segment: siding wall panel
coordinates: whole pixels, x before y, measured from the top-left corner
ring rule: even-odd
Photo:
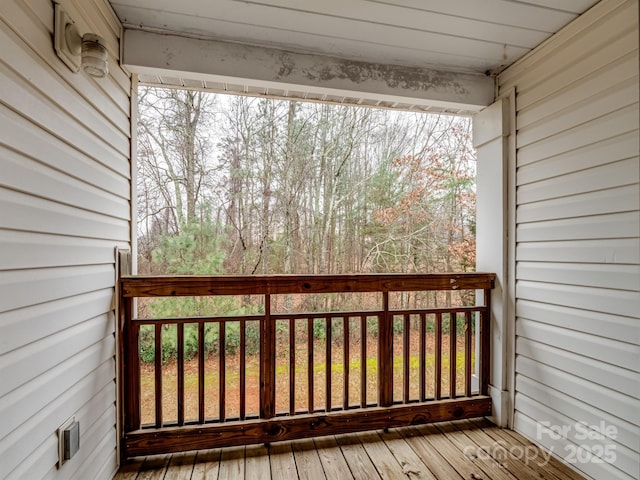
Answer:
[[[0,265],[7,270],[87,265],[106,264],[113,260],[113,252],[108,250],[113,247],[113,242],[96,239],[80,239],[65,236],[45,234],[33,234],[29,232],[7,231],[0,232]],[[124,248],[127,243],[121,244]]]
[[[523,89],[519,100],[523,109],[536,104],[541,99],[556,93],[565,88],[570,88],[575,82],[586,81],[594,72],[611,62],[633,51],[635,47],[633,41],[633,26],[628,26],[616,31],[610,31],[604,37],[598,38],[597,29],[591,30],[588,35],[573,44],[573,51],[569,52],[565,50],[559,51],[557,70],[551,70],[552,66],[543,64],[536,67],[540,70],[545,70],[551,74],[529,80],[536,83],[529,87],[523,83],[519,86]],[[565,55],[573,55],[568,62]]]
[[[581,402],[570,396],[561,390],[552,389],[542,384],[523,375],[519,375],[516,379],[519,394],[531,398],[535,398],[545,405],[553,405],[556,410],[566,416],[577,415],[585,422],[589,425],[596,425],[603,420],[608,424],[614,426],[616,430],[615,439],[628,448],[633,449],[637,442],[637,432],[636,427],[628,424],[625,420],[614,416],[603,410],[596,409]]]
[[[638,38],[638,1],[626,0],[604,0],[526,58],[509,68],[498,79],[499,93],[516,89],[516,155],[515,176],[516,195],[515,334],[515,395],[514,428],[565,459],[583,443],[588,450],[609,445],[615,453],[615,459],[574,462],[573,467],[594,478],[638,479],[640,386],[640,221]],[[615,433],[609,438],[586,441],[576,436],[575,422],[615,426]],[[541,421],[571,428],[568,438],[554,438],[541,429]]]
[[[549,117],[593,96],[594,92],[606,86],[612,86],[635,77],[636,60],[633,45],[633,32],[629,32],[625,38],[625,44],[628,53],[618,58],[614,55],[620,54],[620,49],[616,50],[611,62],[597,69],[590,75],[576,82],[572,83],[535,104],[522,109],[517,120],[520,129]],[[558,88],[554,84],[548,88]],[[540,99],[540,94],[535,97]]]
[[[572,262],[598,263],[602,262],[614,264],[640,264],[640,241],[636,238],[624,238],[622,239],[609,239],[606,244],[597,240],[563,241],[535,242],[523,243],[517,246],[516,251],[517,258],[523,261]]]
[[[56,170],[66,173],[69,177],[79,179],[86,183],[102,189],[127,200],[129,194],[129,175],[123,177],[112,170],[81,153],[73,147],[45,131],[38,131],[34,132],[32,123],[11,110],[0,109],[0,139],[4,146]],[[33,137],[37,135],[37,142]]]
[[[618,290],[576,286],[554,283],[533,282],[526,280],[517,280],[518,298],[557,305],[568,306],[581,310],[587,310],[636,318],[638,313],[637,307],[638,297],[637,292],[624,291]]]
[[[586,404],[607,412],[612,415],[628,421],[633,425],[638,425],[636,405],[637,401],[633,398],[615,391],[611,392],[604,389],[599,385],[567,373],[560,370],[520,355],[517,359],[518,373],[529,378],[535,379],[545,386],[562,391],[572,397],[582,399]],[[574,419],[574,421],[565,424],[571,424],[582,419]],[[528,414],[527,409],[522,410]],[[547,420],[541,416],[542,421]],[[549,409],[554,406],[548,405]]]
[[[601,166],[621,160],[635,158],[640,148],[640,143],[636,130],[631,130],[621,135],[617,135],[597,143],[584,146],[562,154],[549,157],[527,165],[523,165],[518,168],[517,186],[525,185],[537,181]]]
[[[518,266],[519,274],[530,281],[592,287],[609,288],[637,292],[640,288],[640,279],[635,265],[560,263],[527,262],[521,261]]]
[[[572,219],[551,220],[520,224],[517,228],[518,241],[527,242],[569,240],[611,239],[622,238],[637,238],[639,222],[635,211],[620,213],[615,213],[608,215],[571,218]]]
[[[71,389],[84,377],[93,375],[103,363],[113,357],[114,339],[105,338],[104,340],[88,348],[48,370],[36,379],[14,390],[0,399],[0,406],[6,414],[3,423],[0,427],[0,434],[4,437],[14,431],[21,433],[19,427],[32,419],[32,412],[49,411],[52,404],[51,400],[64,395],[67,391]],[[2,463],[3,467],[19,460],[6,457]],[[93,379],[100,387],[104,386],[104,379]],[[55,434],[57,424],[49,434]],[[67,369],[74,372],[73,376],[69,375]],[[28,452],[23,453],[27,456]]]
[[[12,230],[30,231],[36,233],[47,233],[97,239],[108,239],[114,242],[126,242],[126,238],[129,232],[129,223],[127,219],[120,219],[85,211],[84,205],[74,206],[65,205],[41,199],[34,194],[19,193],[0,188],[0,212],[2,212],[4,228]],[[128,215],[127,211],[122,210],[121,215]]]
[[[11,311],[0,313],[0,322],[3,330],[12,334],[0,336],[0,355],[4,354],[62,330],[69,328],[108,311],[112,303],[114,289],[110,286],[109,288],[79,295],[64,298]]]
[[[129,170],[127,150],[119,150],[105,142],[101,137],[88,130],[84,124],[78,119],[61,110],[59,106],[54,104],[39,91],[25,82],[23,77],[18,76],[15,72],[4,67],[0,72],[0,94],[5,105],[12,110],[20,112],[40,128],[53,134],[67,143],[72,144],[83,152],[89,155],[95,160],[105,164],[121,175],[127,175]]]
[[[96,383],[94,376],[101,379],[106,378],[111,370],[115,368],[114,361],[110,359],[101,365],[90,375],[84,377],[78,383],[51,402],[46,408],[40,411],[26,422],[20,429],[16,429],[6,437],[8,445],[7,449],[0,454],[0,459],[4,460],[3,468],[11,466],[13,470],[8,473],[8,478],[22,479],[29,478],[39,478],[49,470],[54,470],[59,474],[68,475],[72,472],[58,470],[55,465],[57,461],[57,439],[54,434],[47,435],[40,445],[34,445],[30,443],[33,438],[39,438],[38,431],[44,428],[54,431],[59,426],[55,419],[55,412],[59,412],[68,418],[73,415],[83,425],[89,426],[96,416],[112,409],[115,386],[113,381],[104,384],[100,382]],[[111,404],[104,402],[103,395],[108,395],[111,400]],[[88,452],[83,447],[78,455],[86,456]],[[86,439],[86,433],[81,430],[81,441]],[[91,398],[89,402],[81,403],[87,398]],[[101,433],[106,436],[107,429]]]
[[[585,146],[592,146],[616,136],[631,132],[637,132],[639,121],[637,113],[638,112],[637,97],[635,101],[625,108],[591,121],[586,124],[531,144],[519,149],[518,153],[517,166],[519,167],[555,156]]]
[[[517,197],[518,206],[528,203],[566,197],[572,195],[583,194],[611,189],[626,185],[635,186],[634,180],[638,177],[638,173],[640,169],[636,158],[630,158],[617,162],[598,166],[539,181],[534,184],[523,185],[518,188]],[[629,208],[623,208],[617,211],[624,211]],[[633,202],[628,206],[633,207]]]
[[[562,459],[568,459],[573,466],[583,469],[586,473],[594,478],[611,479],[624,479],[629,478],[627,472],[632,472],[632,478],[637,478],[638,470],[637,458],[633,451],[620,444],[616,443],[615,448],[610,450],[613,454],[614,463],[599,462],[597,453],[602,445],[614,440],[608,440],[584,438],[583,429],[578,428],[570,415],[564,415],[549,407],[528,397],[522,397],[521,402],[527,405],[528,409],[534,416],[533,418],[539,417],[547,418],[551,426],[571,426],[566,438],[554,439],[537,425],[535,426],[536,434],[542,438],[549,438],[553,451],[559,453]]]
[[[518,299],[518,310],[521,318],[532,320],[542,325],[546,324],[558,327],[566,330],[568,334],[573,331],[589,334],[599,337],[606,337],[612,340],[617,340],[635,345],[640,343],[640,331],[637,327],[637,322],[635,318],[631,317],[618,316],[608,313],[579,310],[568,307]]]
[[[568,195],[553,199],[540,201],[518,206],[518,217],[523,223],[528,222],[542,221],[546,219],[559,219],[607,214],[629,210],[633,210],[633,205],[637,205],[640,200],[640,193],[636,185],[631,185],[620,187],[616,185],[611,188],[592,192],[572,194],[566,191],[557,193]],[[571,188],[576,184],[572,183]],[[605,175],[605,179],[610,178]],[[521,193],[520,198],[524,197]]]
[[[85,210],[116,217],[123,215],[125,220],[129,219],[127,213],[128,201],[103,190],[70,177],[59,171],[6,149],[0,147],[0,155],[6,160],[6,168],[3,169],[2,184],[22,192],[29,192],[36,189],[39,197],[62,204],[74,206],[83,205]]]
[[[54,3],[49,0],[7,0],[0,3],[0,172],[0,325],[0,457],[0,479],[111,479],[116,467],[115,315],[112,308],[115,280],[114,248],[130,246],[131,226],[131,170],[130,77],[118,66],[120,25],[106,0],[60,0],[82,32],[91,31],[103,36],[109,49],[110,74],[101,80],[70,71],[56,55],[53,46]],[[80,451],[60,469],[55,467],[58,460],[57,428],[72,415],[80,422]]]
[[[633,97],[637,86],[635,76],[621,82],[617,82],[602,91],[591,92],[591,96],[569,106],[564,109],[527,126],[523,126],[523,121],[518,126],[517,147],[521,147],[558,134],[564,131],[598,118],[627,106],[629,99]]]

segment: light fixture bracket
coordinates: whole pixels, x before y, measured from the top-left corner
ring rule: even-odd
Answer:
[[[57,54],[70,70],[76,73],[80,70],[81,61],[81,57],[72,39],[74,32],[79,36],[74,22],[60,4],[55,3],[54,47]]]

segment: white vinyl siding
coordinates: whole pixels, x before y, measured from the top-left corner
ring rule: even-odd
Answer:
[[[498,77],[499,95],[516,88],[516,221],[515,429],[567,460],[573,460],[573,466],[587,476],[599,479],[639,479],[640,407],[640,230],[638,34],[638,1],[604,0]],[[615,433],[604,439],[581,439],[575,422],[615,427]],[[570,427],[568,438],[554,438],[540,429],[540,422]],[[589,456],[608,445],[616,458],[612,463]]]
[[[115,317],[113,307],[115,276],[114,249],[130,247],[131,227],[131,135],[130,113],[131,79],[118,65],[121,26],[106,0],[62,0],[62,4],[83,31],[92,31],[105,38],[109,51],[109,75],[101,80],[70,71],[55,54],[53,43],[54,5],[50,0],[2,0],[0,8],[0,204],[0,479],[111,479],[116,469]],[[80,449],[74,457],[57,470],[58,451],[57,428],[72,415],[80,422]]]

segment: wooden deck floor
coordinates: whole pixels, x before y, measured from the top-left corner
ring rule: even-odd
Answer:
[[[257,479],[272,480],[373,479],[506,480],[548,479],[553,480],[582,480],[583,478],[555,458],[551,458],[520,435],[494,426],[486,420],[472,420],[364,433],[276,443],[269,446],[259,445],[226,448],[132,459],[122,467],[114,480],[190,480]]]

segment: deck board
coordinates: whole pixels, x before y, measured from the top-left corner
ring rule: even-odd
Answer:
[[[250,445],[245,448],[245,480],[271,480],[271,467],[269,459],[269,452],[267,447],[261,444],[262,445]]]
[[[437,480],[430,471],[426,465],[405,440],[397,430],[393,430],[388,432],[382,432],[380,436],[398,462],[401,467],[403,472],[411,479],[422,480]]]
[[[194,467],[194,463],[198,452],[187,452],[183,453],[175,454],[171,457],[164,480],[191,480]]]
[[[392,480],[400,478],[409,478],[403,468],[393,454],[389,447],[381,438],[377,432],[365,432],[358,435],[364,447],[376,468],[380,476],[385,480]]]
[[[239,447],[231,447],[222,449],[218,477],[219,480],[232,480],[242,478],[245,476],[245,446]]]
[[[207,450],[198,451],[193,470],[191,480],[217,480],[219,475],[219,469],[221,453],[221,449],[213,449]]]
[[[142,462],[139,474],[136,478],[136,480],[162,480],[164,477],[171,458],[171,455],[159,455],[161,456],[146,457]]]
[[[134,458],[121,468],[114,480],[219,480],[243,478],[247,480],[354,480],[401,479],[457,480],[471,478],[494,480],[546,479],[551,480],[584,480],[581,476],[554,457],[550,458],[527,439],[512,431],[501,429],[484,420],[465,420],[460,421],[354,434],[347,434],[261,445],[221,448],[192,452]],[[509,451],[522,452],[525,447],[538,454],[537,458],[527,460],[518,455],[510,455]]]
[[[314,443],[313,439],[306,439],[301,441],[293,442],[292,445],[298,476],[300,480],[322,480],[326,479],[322,463]]]
[[[460,453],[459,460],[464,462],[471,463],[482,472],[479,478],[490,478],[493,480],[520,480],[504,469],[502,465],[489,455],[480,455],[479,452],[481,445],[476,444],[468,439],[463,432],[459,430],[453,424],[446,422],[435,427],[441,432],[456,446]]]
[[[352,435],[344,434],[335,437],[354,480],[377,480],[381,478],[378,474],[376,469],[359,439],[356,435]]]
[[[271,444],[269,448],[269,456],[271,464],[271,478],[274,480],[290,480],[297,477],[297,470],[295,460],[293,455],[292,442],[282,442],[280,443]]]
[[[412,449],[426,464],[429,469],[437,479],[446,478],[452,480],[462,480],[463,478],[429,442],[424,437],[419,430],[413,427],[399,430],[407,443]]]
[[[349,480],[354,478],[350,468],[345,458],[342,450],[334,436],[315,438],[314,443],[318,451],[318,455],[321,461],[325,477],[330,480],[340,480],[344,479]]]

